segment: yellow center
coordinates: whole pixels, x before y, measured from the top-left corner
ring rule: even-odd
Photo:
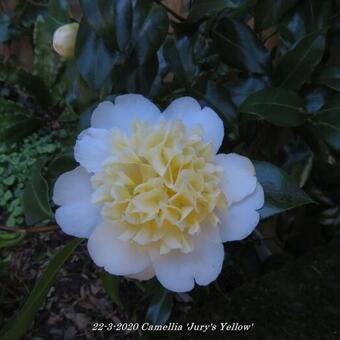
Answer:
[[[193,237],[204,228],[216,228],[219,221],[216,214],[216,209],[224,209],[226,205],[226,199],[220,188],[220,168],[214,164],[214,154],[210,143],[203,143],[202,138],[202,129],[198,126],[188,132],[180,121],[168,121],[154,125],[138,122],[134,123],[133,132],[129,138],[117,130],[111,130],[109,138],[113,152],[112,158],[107,159],[100,172],[95,174],[92,178],[92,184],[95,189],[93,196],[93,202],[103,204],[102,215],[105,220],[111,222],[113,227],[117,229],[120,239],[132,242],[143,247],[151,245],[159,247],[161,255],[175,249],[187,253],[193,249]]]

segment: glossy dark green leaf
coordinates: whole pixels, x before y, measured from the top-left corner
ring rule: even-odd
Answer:
[[[5,14],[0,14],[0,43],[7,41],[10,37],[10,28],[9,28],[11,21],[9,16]]]
[[[46,29],[45,34],[49,36],[49,47],[51,48],[53,34],[57,28],[61,26],[70,22],[70,5],[68,0],[49,0],[47,10],[48,8],[48,13],[44,18],[46,22]]]
[[[53,79],[54,59],[53,49],[51,47],[51,36],[48,31],[47,27],[47,23],[43,17],[39,16],[35,24],[34,31],[34,57],[33,74],[37,75],[44,81],[46,85],[50,85]]]
[[[50,261],[43,273],[36,282],[28,298],[23,306],[13,320],[1,332],[2,336],[1,337],[2,340],[12,340],[21,339],[26,333],[49,291],[54,281],[57,272],[72,254],[82,241],[82,239],[74,239],[58,252]]]
[[[315,75],[313,79],[313,82],[320,84],[322,84],[336,91],[340,92],[340,66],[332,66],[321,70],[316,74]]]
[[[325,105],[327,100],[331,97],[333,96],[333,95],[332,91],[325,87],[321,86],[317,87],[315,87],[306,92],[304,98],[304,105],[307,112],[308,113],[314,113],[318,111]]]
[[[122,304],[120,299],[119,290],[119,276],[115,276],[110,274],[105,271],[100,272],[100,277],[104,288],[106,292],[109,296],[111,298],[112,302],[121,307],[122,307]]]
[[[257,0],[194,0],[189,12],[188,21],[192,23],[196,22],[206,17],[210,17],[215,15],[224,10],[229,10],[233,12],[239,12],[244,9],[248,9],[256,4]]]
[[[67,0],[49,0],[48,5],[48,14],[47,21],[49,25],[49,31],[52,32],[64,24],[68,23],[70,18],[70,8],[69,1]]]
[[[289,50],[296,46],[299,41],[309,34],[320,30],[326,28],[331,15],[332,5],[332,0],[325,0],[321,1],[317,0],[308,0],[304,1],[300,1],[297,7],[286,16],[286,19],[281,22],[280,29],[280,33],[282,44],[280,48],[282,52],[286,53]]]
[[[53,215],[50,205],[49,190],[48,184],[44,177],[42,176],[41,172],[44,165],[46,161],[38,161],[31,167],[31,174],[28,180],[25,185],[23,197],[23,202],[25,218],[27,225],[33,225],[40,222],[46,219],[50,219]]]
[[[170,292],[165,289],[158,284],[152,292],[152,298],[146,314],[146,320],[154,324],[161,325],[165,324],[169,320],[171,313],[173,305],[173,298]]]
[[[25,137],[42,127],[42,122],[38,120],[33,117],[31,112],[23,106],[15,102],[1,98],[0,99],[0,142],[13,143],[11,142],[21,141]]]
[[[115,1],[99,0],[100,1],[86,0],[80,0],[81,9],[87,21],[91,27],[95,31],[97,35],[104,39],[106,43],[110,48],[116,48],[115,31]]]
[[[98,36],[90,27],[85,19],[82,19],[78,33],[76,45],[76,53],[75,53],[77,65],[80,73],[85,80],[88,86],[94,90],[99,90],[107,78],[109,78],[114,64],[118,57],[116,53],[111,52],[105,44],[103,39]]]
[[[238,6],[232,1],[234,0],[195,0],[190,10],[190,12],[188,18],[189,22],[195,22],[201,20],[202,18],[212,16],[225,9],[226,8],[235,8]]]
[[[38,101],[38,104],[46,108],[51,101],[51,96],[47,88],[41,78],[25,71],[14,67],[12,65],[0,63],[0,80],[9,85],[13,86],[22,90],[33,97]]]
[[[133,56],[138,61],[138,65],[144,64],[150,57],[154,57],[164,40],[167,34],[169,25],[168,16],[167,12],[161,7],[157,5],[153,5],[149,2],[144,0],[138,0],[133,9],[132,34]]]
[[[300,125],[305,121],[305,115],[303,109],[303,99],[297,94],[290,90],[279,88],[268,88],[252,94],[240,105],[239,112],[244,113],[258,119],[263,119],[278,126],[293,127]]]
[[[231,82],[226,84],[226,87],[233,102],[236,106],[240,106],[245,99],[252,93],[259,91],[265,88],[266,88],[267,85],[264,79],[260,78],[252,77],[251,77],[244,79],[240,79],[236,82]]]
[[[278,0],[274,1],[270,0],[259,0],[255,10],[255,28],[258,32],[275,25],[278,24],[284,15],[298,4],[299,0]]]
[[[251,72],[260,74],[269,72],[271,68],[271,61],[270,54],[258,39],[255,33],[251,30],[249,26],[242,22],[236,19],[226,18],[221,18],[212,32],[212,36],[216,46],[219,51],[222,58],[228,65]]]
[[[71,155],[60,155],[62,156],[58,156],[51,160],[51,161],[48,166],[47,173],[49,179],[53,179],[54,181],[58,177],[65,172],[73,170],[77,165],[77,164]]]
[[[265,206],[259,211],[262,219],[270,217],[288,210],[312,203],[313,201],[299,186],[291,177],[278,167],[270,163],[259,161],[255,161],[254,163],[256,171],[256,175],[264,190],[265,196]]]
[[[189,92],[192,85],[193,81],[199,70],[198,66],[195,62],[193,52],[193,46],[191,41],[189,37],[183,36],[176,39],[172,37],[169,37],[164,45],[163,52],[164,57],[173,72],[175,77],[175,81],[184,86]]]
[[[314,156],[309,146],[301,139],[296,138],[284,147],[285,161],[282,167],[298,184],[302,188],[305,184],[309,178],[313,167],[313,160]]]
[[[313,33],[301,40],[295,48],[285,54],[280,61],[274,76],[275,80],[274,82],[276,86],[294,89],[299,89],[309,78],[314,69],[320,62],[324,53],[325,47],[325,36],[321,33]]]
[[[203,99],[209,107],[213,108],[219,115],[225,123],[225,128],[236,133],[237,135],[238,131],[237,125],[238,117],[236,109],[231,99],[227,90],[221,85],[219,85],[212,81],[208,81],[206,85],[205,92],[203,96]]]
[[[115,11],[120,14],[115,18],[116,41],[119,49],[123,52],[128,48],[129,43],[131,39],[132,32],[131,31],[131,25],[133,18],[133,4],[132,0],[115,0]]]
[[[340,152],[340,95],[337,95],[327,102],[321,109],[321,110],[316,113],[313,118],[318,126],[324,138],[328,144],[336,150]]]
[[[14,101],[6,99],[0,97],[0,115],[13,115],[18,114],[29,115],[31,112],[22,105]],[[0,124],[1,124],[1,128],[4,129],[4,125],[2,125],[4,120],[4,118],[2,118]]]
[[[122,79],[121,83],[129,93],[140,93],[148,97],[158,72],[158,60],[157,55],[152,56],[144,64],[136,67],[134,63],[131,65],[126,64],[124,69],[120,76],[118,76],[118,79]]]

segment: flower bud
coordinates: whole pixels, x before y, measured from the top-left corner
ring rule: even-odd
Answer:
[[[60,55],[67,58],[71,58],[74,57],[76,39],[79,26],[79,24],[77,23],[73,23],[71,24],[67,24],[60,27],[55,31],[53,38],[53,46],[56,52]]]

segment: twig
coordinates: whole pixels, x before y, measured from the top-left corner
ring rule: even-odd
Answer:
[[[178,14],[170,8],[164,4],[163,5],[162,1],[158,0],[154,0],[154,2],[155,2],[161,6],[168,12],[173,16],[180,21],[185,21],[186,19]]]
[[[26,232],[32,233],[47,232],[57,230],[59,229],[59,226],[55,225],[49,225],[51,226],[33,227],[26,228],[22,227],[16,227],[0,226],[0,231],[15,232],[23,233]]]
[[[45,4],[37,2],[33,0],[27,0],[27,2],[35,6],[46,7],[48,7],[48,4]]]

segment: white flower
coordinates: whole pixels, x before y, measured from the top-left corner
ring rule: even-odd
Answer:
[[[53,38],[53,46],[56,52],[60,55],[67,58],[73,58],[74,56],[76,40],[79,27],[79,23],[73,23],[69,24],[66,24],[58,28],[55,32]]]
[[[221,271],[224,255],[223,242],[243,239],[249,235],[259,222],[258,210],[264,205],[264,193],[256,178],[254,166],[248,158],[235,154],[216,154],[224,138],[224,126],[217,114],[208,107],[202,109],[195,99],[188,97],[177,99],[162,114],[152,102],[140,95],[129,94],[117,97],[114,104],[107,101],[100,104],[92,114],[91,127],[80,134],[75,147],[75,158],[81,165],[75,169],[60,176],[55,185],[53,199],[59,207],[56,212],[56,220],[64,232],[71,235],[88,238],[88,250],[94,262],[110,273],[143,280],[150,279],[155,275],[162,285],[171,291],[182,292],[191,290],[195,284],[206,285],[215,280]]]

